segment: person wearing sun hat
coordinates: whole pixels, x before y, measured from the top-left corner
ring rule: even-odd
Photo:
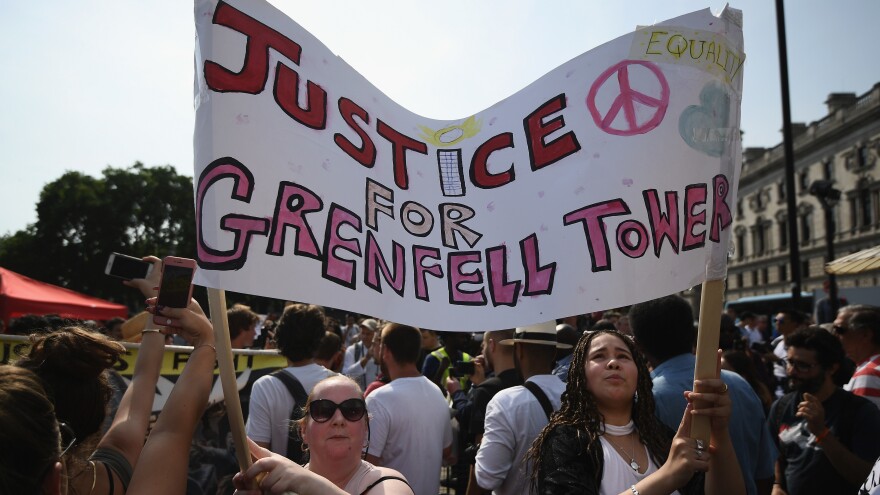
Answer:
[[[540,432],[548,423],[550,414],[558,408],[566,385],[557,376],[552,374],[557,348],[564,349],[571,348],[571,345],[557,342],[556,321],[550,321],[516,328],[512,339],[501,340],[500,345],[512,345],[514,349],[514,363],[525,381],[524,385],[512,387],[499,392],[490,401],[486,409],[484,434],[477,453],[475,469],[477,484],[482,488],[500,495],[528,493],[531,468],[524,460],[529,447]]]

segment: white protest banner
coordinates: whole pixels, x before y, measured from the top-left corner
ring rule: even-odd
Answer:
[[[744,55],[740,11],[728,8],[716,16],[706,9],[638,30],[580,55],[494,106],[457,120],[441,121],[416,115],[392,101],[296,23],[260,0],[219,2],[196,1],[195,176],[199,271],[196,282],[211,287],[343,308],[407,324],[446,330],[470,331],[503,328],[635,303],[724,277],[741,155],[739,124]]]

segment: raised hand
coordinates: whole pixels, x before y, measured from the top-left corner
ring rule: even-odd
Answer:
[[[152,263],[153,267],[149,274],[146,278],[140,279],[124,280],[123,284],[140,290],[143,295],[148,298],[158,295],[158,289],[161,277],[162,265],[162,260],[152,255],[141,258],[145,261]]]
[[[818,436],[822,434],[826,428],[825,421],[825,412],[822,403],[814,395],[807,393],[803,393],[803,401],[799,403],[796,415],[798,417],[804,418],[807,423],[807,428],[813,435]]]

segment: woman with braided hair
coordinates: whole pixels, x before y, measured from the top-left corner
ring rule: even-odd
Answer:
[[[726,388],[719,378],[698,381],[703,393],[687,392],[688,404],[678,431],[673,433],[655,417],[651,378],[645,360],[630,338],[614,330],[600,330],[584,336],[575,349],[561,406],[533,444],[528,454],[535,467],[532,476],[532,490],[540,494],[614,494],[637,495],[711,493],[739,494],[746,492],[726,424],[731,410]],[[709,416],[711,424],[711,445],[687,437],[693,415]],[[693,403],[698,400],[708,404],[696,410]]]

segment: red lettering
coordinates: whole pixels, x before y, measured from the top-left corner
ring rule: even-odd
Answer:
[[[427,288],[426,274],[430,274],[437,278],[443,278],[443,271],[441,265],[438,263],[428,267],[423,264],[424,259],[433,259],[439,261],[441,260],[441,255],[439,249],[417,245],[413,245],[412,250],[415,285],[415,294],[416,298],[429,302],[429,296]]]
[[[693,212],[695,208],[706,203],[707,195],[707,184],[688,185],[685,190],[685,229],[682,250],[687,251],[705,246],[705,231],[698,234],[694,234],[694,229],[700,225],[705,225],[706,217],[706,213],[705,209],[697,213]]]
[[[485,305],[486,301],[485,293],[483,288],[472,291],[461,289],[460,285],[465,283],[482,284],[483,280],[482,272],[478,268],[468,272],[463,272],[463,265],[470,263],[479,263],[482,259],[482,253],[478,251],[472,251],[468,252],[454,252],[449,254],[447,259],[448,265],[449,304],[474,306]]]
[[[495,188],[511,182],[515,179],[515,171],[512,164],[506,171],[496,174],[491,174],[488,170],[488,157],[495,151],[505,148],[513,148],[513,133],[507,132],[495,136],[489,139],[478,147],[473,156],[470,171],[470,177],[473,184],[478,187],[485,189]]]
[[[644,255],[647,249],[649,242],[647,230],[643,224],[635,220],[627,220],[618,225],[617,232],[617,242],[618,248],[622,253],[631,258],[638,258]],[[636,236],[635,243],[630,239],[633,234]]]
[[[392,263],[394,267],[394,273],[392,274],[384,258],[377,242],[372,232],[368,230],[367,235],[365,258],[365,267],[364,278],[365,284],[382,294],[382,288],[379,282],[379,272],[381,269],[384,279],[399,296],[403,296],[405,276],[404,247],[399,243],[392,241],[393,247],[393,255]]]
[[[304,125],[314,129],[321,130],[326,127],[327,106],[327,94],[325,90],[311,81],[307,81],[306,88],[308,105],[306,109],[299,107],[299,77],[298,73],[279,62],[276,68],[276,78],[274,88],[274,97],[280,108],[290,117]]]
[[[326,279],[351,289],[356,289],[355,273],[356,269],[356,262],[337,257],[336,250],[341,249],[360,257],[361,253],[360,245],[358,239],[341,238],[340,231],[343,225],[350,225],[358,232],[362,232],[361,219],[352,212],[332,202],[327,219],[324,246],[325,256],[322,263],[322,276]]]
[[[204,66],[205,81],[209,88],[217,92],[239,92],[251,94],[258,94],[264,90],[268,77],[269,48],[272,48],[298,65],[300,61],[301,48],[297,43],[224,2],[220,1],[216,7],[213,23],[230,28],[247,36],[244,65],[240,72],[235,73],[212,61],[206,60]]]
[[[360,148],[355,145],[340,133],[334,133],[334,141],[339,148],[362,165],[368,168],[372,168],[375,164],[377,151],[375,145],[365,130],[358,125],[354,119],[354,115],[358,117],[368,126],[370,122],[369,114],[362,108],[348,98],[343,97],[338,100],[339,111],[344,121],[348,124],[351,129],[355,131],[362,141],[362,145]]]
[[[204,239],[202,218],[203,206],[208,189],[216,182],[226,178],[233,179],[232,198],[247,203],[251,201],[254,185],[254,178],[250,170],[241,163],[230,157],[222,157],[210,163],[200,175],[196,197],[197,256],[199,267],[217,270],[237,270],[245,264],[247,257],[247,249],[254,234],[267,235],[269,228],[269,220],[242,215],[229,214],[221,217],[221,229],[234,233],[233,249],[223,251],[208,246]]]
[[[568,225],[578,222],[582,223],[590,254],[593,272],[612,270],[609,254],[608,243],[605,231],[604,217],[629,214],[630,210],[625,202],[620,199],[616,199],[587,206],[564,215],[564,224]]]
[[[712,215],[710,235],[710,240],[716,243],[720,241],[720,232],[733,223],[729,205],[725,202],[729,191],[729,184],[727,179],[724,175],[720,174],[713,178],[713,193]]]
[[[488,267],[489,291],[493,306],[498,306],[503,305],[512,307],[516,305],[522,283],[519,280],[511,282],[507,280],[507,251],[506,246],[502,245],[486,249],[486,255]]]
[[[546,144],[544,140],[546,136],[564,127],[566,123],[561,115],[544,123],[545,118],[567,107],[564,93],[549,100],[524,119],[524,124],[532,170],[538,170],[580,150],[580,145],[574,133],[570,131]]]
[[[648,213],[654,246],[654,254],[659,258],[662,245],[665,237],[668,240],[674,252],[678,255],[679,249],[678,241],[679,235],[679,221],[677,201],[678,192],[668,191],[665,193],[666,199],[666,209],[667,213],[664,215],[660,207],[660,201],[656,189],[642,191]]]
[[[406,162],[406,151],[411,150],[422,154],[427,155],[427,145],[405,135],[400,133],[391,127],[384,123],[381,119],[377,119],[377,130],[380,135],[392,143],[394,176],[395,182],[399,188],[404,190],[408,189],[408,178]]]
[[[293,227],[296,231],[294,242],[294,253],[320,260],[320,255],[315,237],[305,217],[306,213],[320,211],[323,206],[321,199],[309,189],[294,183],[285,181],[280,183],[276,203],[274,215],[274,225],[268,243],[267,254],[278,256],[284,255],[284,250],[287,227]]]
[[[534,233],[520,241],[522,262],[525,270],[525,287],[522,295],[529,296],[544,294],[551,294],[552,290],[553,282],[555,275],[556,261],[543,266],[540,265],[540,256],[537,235]]]

